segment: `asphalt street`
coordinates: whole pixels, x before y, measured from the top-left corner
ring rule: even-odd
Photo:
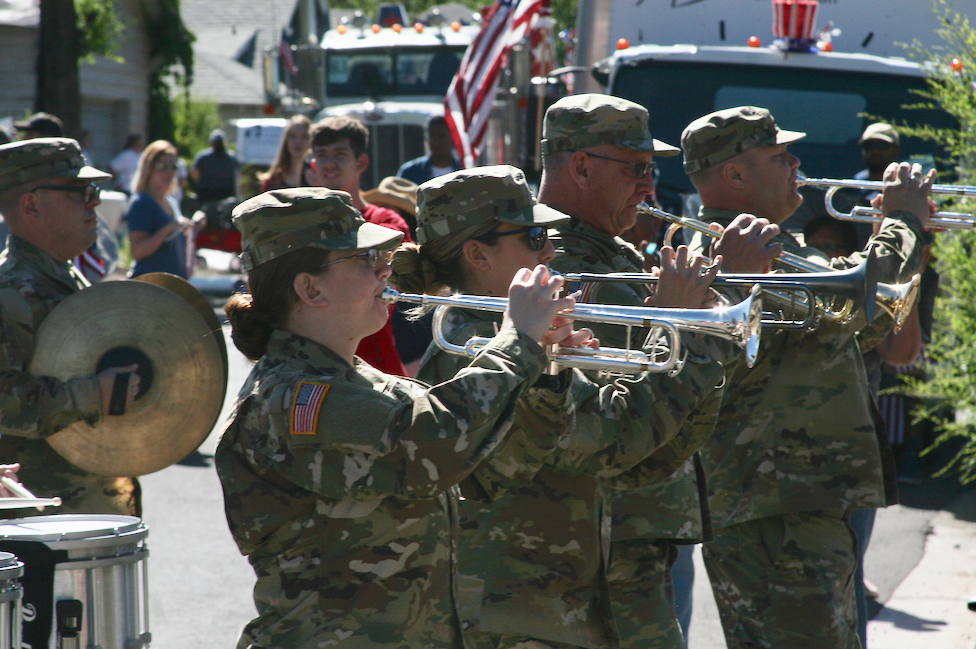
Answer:
[[[212,459],[220,429],[251,364],[234,348],[225,326],[230,363],[229,388],[221,421],[199,450],[183,462],[143,478],[145,521],[149,528],[149,568],[152,645],[153,649],[185,649],[189,647],[234,647],[241,627],[256,614],[250,594],[255,580],[247,560],[239,554],[227,530],[223,513],[222,496]],[[929,523],[939,510],[946,508],[960,490],[953,482],[944,480],[902,490],[902,504],[880,511],[866,562],[868,576],[880,587],[882,604],[921,558]],[[714,602],[700,558],[696,552],[698,578],[695,585],[695,607],[689,641],[690,649],[720,649],[725,647]]]

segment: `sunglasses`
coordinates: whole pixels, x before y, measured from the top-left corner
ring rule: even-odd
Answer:
[[[153,169],[157,171],[174,171],[178,168],[176,163],[166,162],[157,162],[153,164]]]
[[[863,142],[861,146],[863,150],[878,150],[887,149],[893,146],[893,144],[885,141],[873,139]]]
[[[379,268],[384,265],[389,264],[394,252],[392,249],[382,250],[375,248],[370,248],[359,253],[339,259],[333,260],[319,266],[319,270],[333,264],[354,260],[362,260],[366,261],[368,265],[374,269]]]
[[[100,196],[101,188],[94,184],[86,185],[59,185],[41,186],[35,187],[32,191],[44,190],[61,191],[76,193],[82,194],[83,201],[85,205],[92,205],[100,200]]]
[[[630,166],[635,177],[641,179],[645,177],[656,168],[656,162],[632,162],[595,154],[584,150],[578,150],[591,157],[616,162]]]
[[[492,244],[497,238],[505,236],[521,234],[526,234],[530,250],[537,252],[541,251],[545,246],[548,240],[548,230],[543,226],[531,226],[510,231],[502,232],[493,232],[487,235],[474,239],[485,243]]]

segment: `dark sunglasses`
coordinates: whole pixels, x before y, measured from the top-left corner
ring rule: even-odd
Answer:
[[[867,140],[861,144],[862,149],[867,150],[878,150],[887,149],[893,146],[893,144],[882,140],[871,139],[873,140]]]
[[[530,250],[537,252],[542,250],[545,246],[548,239],[548,232],[546,227],[542,226],[531,226],[510,231],[502,232],[493,232],[485,236],[476,238],[475,240],[491,244],[499,237],[526,233]]]
[[[62,191],[82,194],[82,197],[85,205],[90,205],[96,202],[100,199],[101,188],[94,184],[86,185],[61,185],[39,186],[30,191],[45,190]]]
[[[656,162],[632,162],[595,154],[584,150],[579,150],[590,157],[616,162],[630,166],[636,178],[641,179],[645,177],[654,170],[656,166]]]

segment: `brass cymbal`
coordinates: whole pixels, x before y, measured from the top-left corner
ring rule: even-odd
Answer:
[[[207,336],[217,344],[223,362],[225,391],[228,379],[229,366],[227,350],[220,321],[216,315],[212,306],[205,296],[189,282],[175,275],[168,273],[158,272],[141,275],[132,279],[157,285],[177,294],[185,300],[195,309],[208,325],[211,333]]]
[[[81,421],[47,438],[53,449],[79,468],[105,476],[138,476],[158,471],[188,456],[207,437],[219,417],[225,394],[224,364],[218,348],[210,339],[211,328],[187,301],[169,290],[147,282],[109,281],[87,288],[68,297],[51,312],[37,332],[30,371],[35,375],[52,376],[62,380],[92,376],[106,368],[139,363],[140,394],[122,416],[103,416],[94,427]]]

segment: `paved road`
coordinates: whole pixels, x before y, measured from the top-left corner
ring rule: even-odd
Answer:
[[[211,463],[220,426],[188,461],[143,478],[145,519],[149,528],[152,647],[156,649],[184,649],[188,647],[233,648],[241,626],[255,615],[251,595],[254,579],[249,563],[240,556],[225,526],[219,482]],[[929,522],[939,509],[944,509],[958,490],[946,481],[904,491],[905,504],[885,510],[878,517],[874,538],[866,563],[869,576],[880,587],[883,602],[920,559]],[[696,604],[690,636],[690,649],[723,649],[725,645],[718,622],[717,614],[699,554],[696,558],[699,577],[695,587]],[[226,337],[230,358],[230,384],[223,419],[248,371],[249,364]]]

